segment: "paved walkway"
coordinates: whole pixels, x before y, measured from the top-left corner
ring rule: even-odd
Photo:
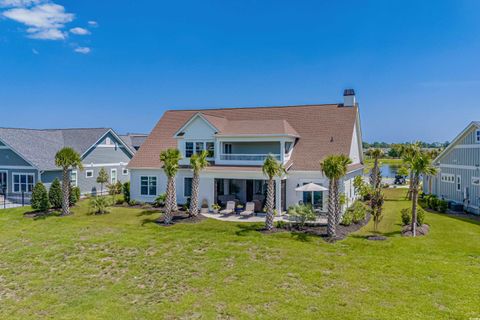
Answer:
[[[202,213],[203,216],[214,219],[222,221],[231,222],[265,222],[266,217],[262,215],[263,216],[241,216],[237,214],[224,215],[220,214],[206,213]],[[274,221],[292,222],[287,215],[278,216],[274,217]],[[308,223],[323,224],[327,224],[327,219],[322,217],[323,218],[318,218],[315,222],[314,221]]]

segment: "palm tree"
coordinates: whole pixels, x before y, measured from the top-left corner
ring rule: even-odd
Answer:
[[[331,155],[326,158],[320,163],[321,169],[324,174],[329,180],[328,210],[328,223],[327,230],[328,236],[334,238],[336,235],[336,225],[338,224],[340,217],[339,188],[339,181],[347,172],[348,166],[351,162],[350,158],[344,155]]]
[[[160,159],[163,163],[163,168],[167,178],[166,200],[164,218],[164,224],[170,224],[173,218],[172,211],[176,210],[177,202],[176,198],[175,177],[178,171],[179,167],[179,162],[181,158],[181,152],[177,149],[168,149],[160,153]]]
[[[209,154],[207,150],[203,150],[200,154],[197,153],[191,156],[190,160],[190,164],[193,171],[192,187],[190,203],[190,216],[197,216],[198,212],[198,203],[199,201],[198,196],[199,192],[200,172],[204,169],[209,165],[208,158]]]
[[[379,187],[381,182],[381,177],[379,165],[379,158],[383,155],[383,151],[378,148],[376,148],[370,151],[371,156],[374,160],[374,165],[371,172],[370,177],[370,183],[372,187],[374,189]]]
[[[269,230],[273,229],[274,213],[274,194],[275,196],[274,179],[276,177],[280,177],[287,172],[286,171],[283,165],[275,159],[275,157],[271,155],[268,155],[264,162],[262,169],[264,175],[268,177],[267,196],[266,204],[267,212],[265,228]]]
[[[420,184],[420,180],[421,176],[432,176],[437,174],[437,170],[432,164],[432,160],[429,154],[421,151],[411,158],[410,165],[413,179],[412,200],[412,226],[411,224],[413,238],[416,234],[417,219],[418,197]]]
[[[421,143],[417,142],[416,143],[403,145],[401,149],[401,156],[403,161],[406,165],[410,172],[409,179],[409,189],[407,195],[408,200],[412,200],[413,188],[413,172],[411,168],[411,164],[414,158],[419,154],[421,150],[420,144]]]
[[[62,215],[69,215],[70,213],[69,203],[70,183],[70,170],[73,168],[78,168],[79,170],[83,170],[83,167],[80,156],[73,148],[69,147],[65,147],[56,153],[55,158],[55,165],[62,168],[63,175],[62,190],[63,195],[62,202]]]

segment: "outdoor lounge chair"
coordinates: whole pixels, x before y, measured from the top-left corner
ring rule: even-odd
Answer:
[[[246,205],[245,210],[241,212],[240,213],[241,216],[249,216],[254,214],[255,212],[255,203],[253,202],[247,202]]]
[[[235,202],[233,201],[228,201],[225,209],[220,211],[220,214],[224,214],[224,215],[233,213],[235,210]]]

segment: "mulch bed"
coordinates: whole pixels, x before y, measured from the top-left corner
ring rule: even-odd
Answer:
[[[418,226],[416,229],[416,236],[424,236],[428,234],[430,228],[429,225],[425,224],[421,225],[423,226]],[[407,237],[412,237],[413,234],[412,230],[411,225],[407,225],[402,228],[402,236]]]
[[[164,224],[164,220],[163,216],[154,222],[161,226],[171,226],[178,223],[198,223],[206,219],[208,219],[200,214],[199,214],[195,217],[189,216],[188,212],[182,211],[178,211],[173,214],[172,222],[168,225]]]
[[[269,234],[288,231],[300,234],[310,235],[328,238],[327,231],[327,226],[305,226],[301,229],[298,224],[286,223],[284,228],[275,228],[271,230],[259,229],[258,231],[265,234]],[[356,224],[352,224],[348,226],[338,225],[336,229],[336,237],[333,239],[328,239],[331,243],[346,238],[349,234],[357,231],[368,223],[372,215],[368,213],[364,220]]]

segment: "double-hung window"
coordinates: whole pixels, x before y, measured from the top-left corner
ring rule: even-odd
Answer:
[[[478,130],[476,130],[476,136],[475,134],[476,142],[476,143],[480,143],[480,129]]]
[[[197,154],[201,154],[203,152],[204,148],[204,142],[197,142],[195,143],[196,147],[196,150],[195,150]]]
[[[76,170],[72,171],[71,170],[70,177],[70,183],[72,187],[77,187],[78,185],[78,174]]]
[[[113,184],[117,183],[117,169],[111,169],[111,174],[110,178],[111,180],[111,184]]]
[[[157,194],[157,178],[153,176],[142,176],[141,179],[141,195],[154,196]]]
[[[190,158],[193,155],[194,151],[194,146],[193,142],[186,142],[185,145],[185,156],[186,158]]]
[[[13,173],[13,192],[18,193],[24,192],[31,193],[33,189],[34,183],[34,174]]]
[[[187,197],[191,197],[192,185],[193,178],[185,178],[184,183],[184,196]]]

